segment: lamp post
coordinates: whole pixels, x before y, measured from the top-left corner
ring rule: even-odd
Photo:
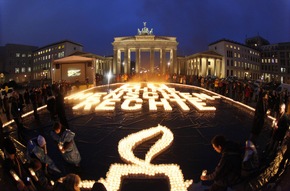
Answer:
[[[108,83],[108,93],[110,90],[110,80],[112,76],[111,71],[109,71],[108,75],[107,73]]]

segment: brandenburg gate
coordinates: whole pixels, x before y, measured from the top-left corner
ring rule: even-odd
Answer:
[[[161,75],[162,74],[168,73],[172,74],[177,72],[177,56],[176,54],[178,42],[176,41],[176,37],[158,36],[153,35],[153,29],[149,30],[146,26],[146,22],[144,22],[144,27],[140,30],[138,28],[138,34],[134,36],[122,37],[115,37],[113,44],[112,42],[114,52],[113,61],[113,74],[121,74],[121,63],[124,67],[123,74],[131,74],[131,53],[135,53],[135,57],[136,61],[135,66],[135,72],[139,74],[141,67],[141,52],[150,52],[150,57],[149,72],[152,73],[154,72],[155,55],[156,51],[160,53],[160,63],[159,67]],[[167,60],[166,53],[170,54],[168,62]],[[121,59],[122,52],[124,57],[123,63]]]

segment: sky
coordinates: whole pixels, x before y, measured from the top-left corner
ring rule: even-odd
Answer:
[[[40,47],[63,40],[69,40],[79,43],[83,45],[83,51],[92,53],[103,56],[113,55],[113,48],[112,43],[115,37],[132,36],[137,35],[137,29],[143,29],[143,22],[146,22],[149,29],[153,29],[154,36],[170,36],[175,37],[178,43],[177,54],[184,56],[207,50],[208,44],[224,38],[235,41],[240,43],[244,43],[246,37],[253,37],[259,35],[267,40],[272,44],[282,42],[290,42],[290,0],[82,0],[0,0],[0,47],[8,43],[17,44],[31,45]]]

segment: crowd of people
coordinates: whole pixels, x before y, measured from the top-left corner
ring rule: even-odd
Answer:
[[[275,92],[275,89],[265,89],[262,84],[254,85],[251,81],[245,80],[222,79],[216,78],[206,78],[194,76],[163,75],[165,76],[155,76],[156,79],[161,79],[166,82],[178,83],[199,86],[210,90],[238,101],[255,106],[255,112],[249,138],[242,145],[226,139],[223,135],[217,135],[212,139],[211,143],[214,150],[222,155],[220,160],[214,172],[202,175],[199,180],[206,181],[214,181],[210,190],[225,190],[229,187],[238,189],[237,185],[244,183],[244,179],[248,181],[247,185],[243,184],[243,189],[256,190],[266,185],[267,181],[262,181],[257,178],[270,180],[278,177],[278,172],[283,171],[289,154],[288,148],[289,140],[289,122],[287,113],[288,109],[288,91]],[[69,124],[66,118],[65,109],[64,96],[68,94],[72,87],[64,82],[62,83],[55,83],[50,86],[46,84],[39,88],[35,88],[27,89],[22,93],[14,91],[10,97],[4,94],[1,98],[0,110],[5,116],[7,121],[13,119],[17,128],[17,139],[26,146],[26,155],[27,163],[23,165],[17,156],[17,149],[9,134],[3,133],[3,128],[1,128],[1,143],[4,154],[4,167],[9,175],[17,174],[20,180],[25,180],[17,182],[18,190],[56,190],[75,191],[80,190],[80,184],[81,180],[77,173],[69,173],[64,175],[51,158],[47,149],[45,136],[41,133],[34,137],[27,140],[25,133],[26,128],[21,117],[24,112],[33,110],[35,120],[40,120],[37,108],[41,106],[45,105],[50,115],[50,119],[53,123],[51,130],[50,135],[65,162],[71,165],[76,169],[80,168],[81,156],[74,141],[75,133],[70,129]],[[268,115],[272,115],[275,119],[271,128],[273,132],[264,153],[265,158],[269,159],[265,168],[261,168],[262,162],[260,157],[256,149],[257,145],[257,140],[265,126],[265,120]],[[122,75],[116,77],[115,82],[124,82],[137,80],[146,81],[153,78],[146,74],[138,76],[130,76],[122,77]],[[105,190],[104,186],[96,182],[92,190]],[[28,169],[28,173],[33,171],[35,176],[32,180],[24,179],[29,176],[24,173]],[[273,169],[276,173],[264,173],[269,168]],[[281,165],[277,165],[277,159]],[[254,184],[259,181],[262,184]],[[249,181],[249,178],[256,181]],[[98,85],[103,82],[98,81]],[[275,160],[275,164],[270,163]]]
[[[9,108],[1,107],[1,113],[5,113],[6,121],[14,120],[16,127],[17,136],[12,136],[10,132],[4,131],[1,119],[1,127],[0,142],[4,172],[10,176],[6,176],[4,181],[12,183],[16,182],[18,191],[55,191],[79,191],[81,187],[81,180],[77,172],[80,170],[81,155],[74,140],[75,134],[70,128],[66,118],[64,96],[67,92],[65,83],[59,84],[56,83],[51,86],[46,84],[39,88],[31,88],[31,90],[25,89],[23,93],[15,90],[8,99]],[[27,125],[23,123],[22,114],[27,111],[33,111],[34,120],[39,122],[40,118],[37,108],[45,105],[49,113],[51,125],[50,137],[55,143],[55,145],[64,162],[71,166],[64,173],[56,164],[50,156],[50,152],[47,146],[47,135],[40,131],[32,138],[27,135]],[[100,188],[101,183],[96,183],[90,190],[104,191],[106,187]],[[16,142],[25,146],[24,152],[18,148]],[[21,154],[25,156],[20,157]]]
[[[212,146],[216,152],[221,154],[221,158],[217,166],[213,172],[208,174],[202,174],[200,178],[203,181],[214,181],[210,188],[211,191],[225,191],[229,188],[236,190],[255,190],[268,189],[264,187],[270,182],[275,182],[275,187],[279,184],[277,182],[287,167],[288,163],[290,147],[289,142],[290,138],[289,121],[287,113],[288,99],[288,94],[287,90],[277,93],[275,89],[269,90],[265,90],[261,85],[257,87],[257,94],[253,100],[251,86],[249,83],[234,82],[227,82],[225,89],[218,85],[217,86],[216,79],[213,84],[209,84],[213,89],[215,91],[226,96],[231,97],[247,104],[250,102],[255,102],[255,111],[250,134],[245,145],[228,140],[222,135],[218,135],[212,138],[211,142]],[[267,144],[260,156],[256,148],[260,146],[257,141],[262,131],[266,128],[271,128],[271,135],[267,141],[266,139]],[[271,126],[267,126],[265,122],[269,115],[273,116],[274,119]],[[234,93],[239,85],[241,84],[238,91]]]

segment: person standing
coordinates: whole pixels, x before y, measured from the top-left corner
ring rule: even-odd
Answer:
[[[54,121],[55,121],[57,117],[56,110],[55,95],[54,97],[50,88],[47,88],[47,102],[46,100],[47,106],[47,110],[49,111],[51,120]]]
[[[68,129],[65,129],[60,122],[56,122],[53,127],[53,131],[51,133],[52,138],[57,142],[59,149],[65,161],[76,166],[78,168],[81,160],[81,157],[74,140],[75,134],[76,133],[74,133]]]
[[[280,145],[281,147],[282,141],[283,141],[287,131],[289,128],[289,120],[286,114],[286,107],[284,103],[281,103],[279,107],[279,113],[276,119],[273,123],[273,133],[269,151],[268,155],[269,154],[276,154],[276,150],[277,150]]]
[[[32,104],[34,117],[36,120],[39,120],[39,116],[37,112],[37,106],[38,108],[37,101],[36,92],[35,88],[34,88],[30,90],[30,92],[29,96]]]
[[[3,108],[4,108],[7,121],[10,121],[11,119],[10,111],[9,100],[6,92],[5,91],[3,98],[2,102],[3,100]]]
[[[56,109],[57,115],[61,124],[65,126],[66,129],[69,129],[69,125],[66,117],[65,111],[65,107],[64,98],[59,89],[59,88],[56,87],[52,90],[54,91],[55,99]]]
[[[22,121],[21,113],[21,109],[19,108],[19,104],[17,94],[15,94],[10,98],[11,100],[11,112],[13,119],[14,120],[17,127],[18,138],[20,141],[24,141],[24,127]]]
[[[242,159],[242,151],[240,145],[232,141],[228,141],[223,135],[216,135],[211,141],[212,146],[216,152],[221,154],[221,158],[214,172],[206,175],[204,174],[203,173],[200,177],[201,181],[212,180],[215,182],[211,185],[210,191],[226,191],[228,186],[229,187],[230,187],[240,182],[241,175]]]
[[[24,94],[24,99],[26,107],[28,107],[30,103],[30,101],[29,92],[27,88],[26,87]]]
[[[264,126],[264,122],[266,117],[270,114],[270,110],[268,108],[268,94],[267,92],[263,92],[261,97],[258,102],[257,102],[254,116],[253,123],[251,130],[250,140],[255,144],[256,144],[257,137],[258,137],[262,130]]]

